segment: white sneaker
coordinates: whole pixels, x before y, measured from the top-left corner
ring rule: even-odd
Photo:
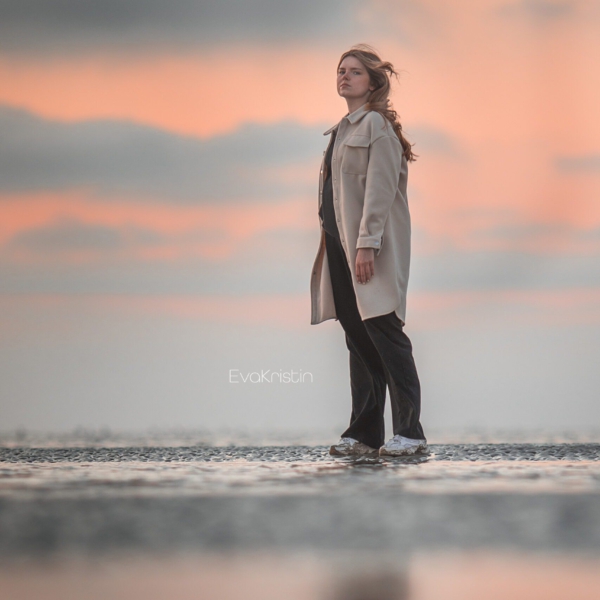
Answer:
[[[429,452],[426,440],[412,439],[400,435],[396,435],[386,442],[379,450],[379,456],[407,456],[414,455],[429,454]]]
[[[378,454],[378,450],[358,441],[357,439],[346,437],[342,437],[338,443],[331,446],[329,451],[330,455],[365,455]]]

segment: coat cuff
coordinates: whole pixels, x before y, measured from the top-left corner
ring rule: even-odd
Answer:
[[[376,255],[380,254],[383,244],[383,236],[362,236],[357,239],[356,249],[363,248],[372,248],[376,250]]]

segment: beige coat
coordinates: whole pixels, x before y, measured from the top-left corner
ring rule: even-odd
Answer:
[[[389,121],[378,112],[365,110],[364,103],[360,108],[342,118],[338,124],[324,132],[324,136],[337,129],[331,164],[332,168],[334,208],[341,240],[352,275],[358,307],[362,320],[389,313],[394,311],[404,324],[410,260],[411,222],[407,198],[407,161],[403,154],[402,146]],[[330,319],[337,319],[325,243],[323,223],[320,218],[321,238],[311,277],[311,324],[317,324]],[[357,248],[375,248],[374,275],[366,285],[357,282],[355,267]],[[322,203],[325,150],[319,178],[319,209]]]

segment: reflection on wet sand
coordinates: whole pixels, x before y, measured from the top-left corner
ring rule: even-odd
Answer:
[[[124,555],[90,561],[84,558],[64,557],[42,562],[20,561],[0,565],[0,597],[13,600],[40,598],[47,600],[160,600],[185,600],[198,599],[235,600],[379,600],[598,600],[600,587],[600,558],[587,556],[514,554],[486,552],[413,554],[409,557],[341,552],[336,558],[306,553],[270,554],[250,553],[135,556]]]
[[[0,465],[0,497],[36,498],[42,493],[47,497],[149,496],[196,495],[277,495],[296,494],[313,495],[336,493],[346,486],[354,492],[389,491],[424,493],[479,493],[502,492],[527,493],[587,493],[600,491],[600,461],[505,461],[433,461],[427,458],[397,459],[339,458],[331,461],[256,461],[241,459],[219,462],[154,462],[146,461],[100,462],[4,463]]]

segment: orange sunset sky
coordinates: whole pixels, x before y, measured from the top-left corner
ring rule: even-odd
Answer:
[[[600,326],[600,94],[600,2],[593,0],[460,0],[288,2],[105,1],[98,3],[36,0],[0,4],[0,326],[8,385],[0,400],[8,426],[42,426],[47,413],[51,426],[102,423],[133,426],[134,416],[118,418],[119,402],[102,411],[64,399],[86,396],[92,372],[100,394],[118,390],[139,408],[153,386],[137,387],[140,374],[190,352],[195,340],[181,337],[195,327],[202,360],[167,374],[162,393],[177,379],[184,413],[204,393],[241,403],[224,383],[199,376],[230,368],[232,346],[240,362],[255,356],[256,331],[269,330],[264,359],[287,357],[298,364],[317,347],[331,349],[343,370],[347,367],[338,322],[310,328],[309,274],[318,246],[317,190],[319,165],[328,139],[321,134],[348,112],[334,85],[339,55],[356,42],[370,43],[401,72],[391,99],[419,159],[409,165],[409,201],[414,235],[407,317],[433,400],[450,385],[451,366],[435,364],[460,338],[477,355],[482,343],[490,344],[482,364],[499,378],[500,362],[523,345],[519,337],[491,344],[488,332],[503,323],[532,330],[527,345],[530,370],[514,376],[528,381],[520,390],[559,389],[542,374],[555,368],[564,355],[547,349],[556,324],[595,333]],[[570,374],[581,386],[581,416],[586,414],[596,380],[583,363],[572,364]],[[199,402],[194,423],[222,424],[228,417],[227,406]],[[595,351],[593,337],[576,342],[567,337],[554,343]],[[61,375],[52,376],[47,357],[62,352]],[[133,355],[140,371],[112,374]],[[464,389],[453,379],[457,398],[480,392],[485,386]],[[149,351],[166,336],[169,355]],[[123,341],[129,352],[115,359],[110,349]],[[162,409],[156,409],[144,424],[161,422]],[[64,379],[77,362],[76,384]],[[290,335],[303,339],[291,355],[290,343]],[[444,343],[431,336],[443,329]]]

